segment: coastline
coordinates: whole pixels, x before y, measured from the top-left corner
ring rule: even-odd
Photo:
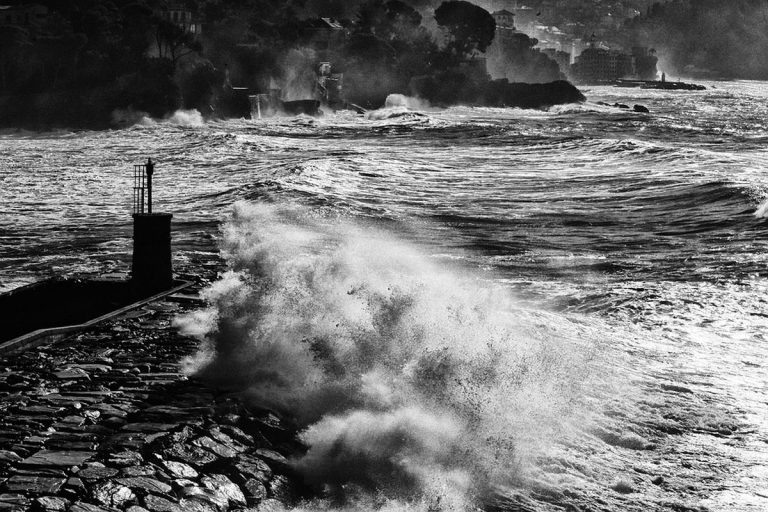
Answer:
[[[106,89],[95,89],[91,91],[68,91],[22,95],[0,95],[0,130],[13,130],[50,131],[61,129],[98,131],[124,128],[129,125],[124,118],[127,112],[136,117],[135,122],[147,115],[153,119],[168,118],[181,109],[181,105],[177,104],[175,109],[166,110],[158,109],[149,112],[124,110],[105,100],[109,95]],[[446,76],[425,76],[414,79],[411,90],[419,99],[444,108],[460,105],[487,107],[514,107],[528,109],[545,109],[554,105],[584,102],[585,98],[582,92],[570,82],[563,80],[545,83],[509,82],[505,79],[499,80],[488,80],[477,83],[468,82],[456,87],[445,87]],[[381,98],[378,108],[386,107],[385,98]],[[232,119],[230,115],[220,119]],[[460,75],[451,75],[455,80]]]

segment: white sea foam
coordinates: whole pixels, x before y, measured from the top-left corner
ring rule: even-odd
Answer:
[[[753,215],[757,218],[761,219],[768,218],[768,200],[765,200],[758,208]]]
[[[138,126],[149,127],[164,123],[187,127],[196,127],[203,126],[205,122],[200,112],[194,109],[190,110],[178,110],[162,119],[156,119],[146,112],[129,109],[117,109],[112,112],[111,117],[112,124],[117,127],[125,127]]]
[[[343,494],[350,504],[380,493],[391,506],[392,499],[442,510],[463,510],[488,483],[513,477],[531,449],[559,428],[576,400],[589,352],[571,342],[578,329],[561,319],[561,329],[546,327],[553,320],[547,314],[520,309],[506,292],[474,275],[437,265],[414,248],[386,234],[344,222],[319,221],[301,209],[239,203],[224,230],[223,251],[232,269],[204,294],[212,307],[178,321],[184,333],[204,339],[200,352],[188,362],[186,370],[210,381],[243,389],[252,401],[292,414],[306,429],[302,435],[310,450],[294,463],[312,485]]]
[[[398,108],[396,107],[406,108],[412,110],[425,110],[431,108],[429,102],[421,98],[408,96],[401,94],[389,94],[385,100],[384,108]]]
[[[175,112],[167,118],[167,121],[178,126],[195,127],[203,126],[205,123],[201,113],[195,109],[187,110],[182,109]]]

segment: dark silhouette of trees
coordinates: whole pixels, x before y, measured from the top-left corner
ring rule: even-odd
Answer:
[[[13,83],[17,81],[19,72],[25,61],[25,55],[31,44],[28,32],[18,27],[13,27],[5,26],[0,28],[0,90],[9,90]]]
[[[380,106],[389,93],[411,94],[415,77],[439,78],[434,82],[449,94],[452,88],[477,89],[489,80],[482,66],[459,66],[476,53],[485,51],[494,39],[495,23],[489,12],[466,1],[446,1],[436,10],[435,19],[451,37],[446,47],[441,48],[423,24],[422,16],[413,6],[435,5],[437,0],[275,0],[181,0],[204,25],[203,35],[194,34],[168,17],[169,0],[35,0],[49,9],[48,24],[32,31],[0,26],[0,121],[7,124],[26,117],[23,109],[38,109],[38,119],[59,120],[66,126],[99,126],[109,122],[113,109],[135,109],[160,117],[179,107],[194,108],[212,116],[221,99],[233,91],[225,85],[249,87],[251,93],[264,93],[275,87],[285,87],[290,74],[317,78],[318,63],[331,61],[334,84],[342,71],[345,95],[353,102],[370,107]],[[297,51],[306,56],[300,69],[287,69],[285,57]],[[343,17],[340,27],[312,17],[319,15]]]
[[[489,57],[488,68],[492,75],[504,77],[513,82],[540,83],[550,82],[561,79],[562,74],[558,64],[543,53],[534,48],[538,44],[538,40],[521,32],[518,32],[502,41],[496,43],[489,51]]]
[[[170,60],[174,69],[175,69],[180,59],[191,54],[202,51],[202,46],[199,42],[195,40],[194,35],[185,30],[177,24],[164,19],[156,19],[154,36],[158,54],[160,58],[166,58]]]
[[[496,24],[493,16],[484,9],[463,0],[443,2],[435,12],[435,18],[438,24],[447,30],[451,39],[449,46],[457,56],[466,56],[471,54],[475,51],[484,52],[494,39]]]

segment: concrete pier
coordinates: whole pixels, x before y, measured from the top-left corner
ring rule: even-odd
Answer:
[[[131,282],[137,287],[143,290],[161,290],[170,288],[173,283],[171,253],[171,224],[172,214],[162,213],[134,213],[133,217],[134,221],[134,241]]]

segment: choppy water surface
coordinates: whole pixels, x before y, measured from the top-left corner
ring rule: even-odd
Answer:
[[[341,278],[329,271],[304,289],[286,281],[273,291],[328,301],[327,315],[355,315],[332,307],[334,288],[354,283],[376,291],[373,273],[408,296],[409,321],[422,326],[416,347],[428,352],[450,336],[413,311],[463,332],[449,343],[488,347],[508,339],[497,364],[512,372],[474,391],[490,398],[476,415],[481,426],[467,432],[512,440],[514,450],[494,452],[515,460],[495,461],[511,474],[492,476],[498,507],[514,509],[515,500],[545,510],[570,504],[585,510],[768,510],[768,356],[767,259],[768,231],[763,212],[768,192],[768,83],[717,83],[704,92],[673,92],[607,88],[588,89],[588,104],[541,111],[462,108],[366,119],[341,113],[319,119],[295,118],[201,124],[192,116],[113,132],[0,133],[0,289],[8,289],[51,275],[90,272],[126,272],[130,248],[131,165],[151,156],[157,161],[156,209],[174,212],[176,267],[183,271],[216,258],[216,241],[224,236],[233,266],[248,270],[247,258],[263,258],[275,283],[302,269],[307,255],[345,248],[313,263],[357,269]],[[449,399],[429,397],[429,387],[409,385],[406,394],[423,396],[410,410],[430,400],[452,415],[467,404],[466,386]],[[646,104],[652,114],[638,114],[600,105],[597,101]],[[434,305],[454,295],[459,305],[445,324]],[[473,349],[472,356],[452,354],[452,359],[473,366],[484,352]],[[321,447],[322,410],[308,436]],[[220,227],[239,200],[242,210],[221,236]],[[488,450],[477,448],[471,456],[491,458],[483,467],[495,465]],[[295,316],[303,315],[298,301],[283,306]],[[374,372],[358,354],[361,375]],[[280,266],[257,250],[281,255]],[[452,382],[478,383],[458,375]]]

